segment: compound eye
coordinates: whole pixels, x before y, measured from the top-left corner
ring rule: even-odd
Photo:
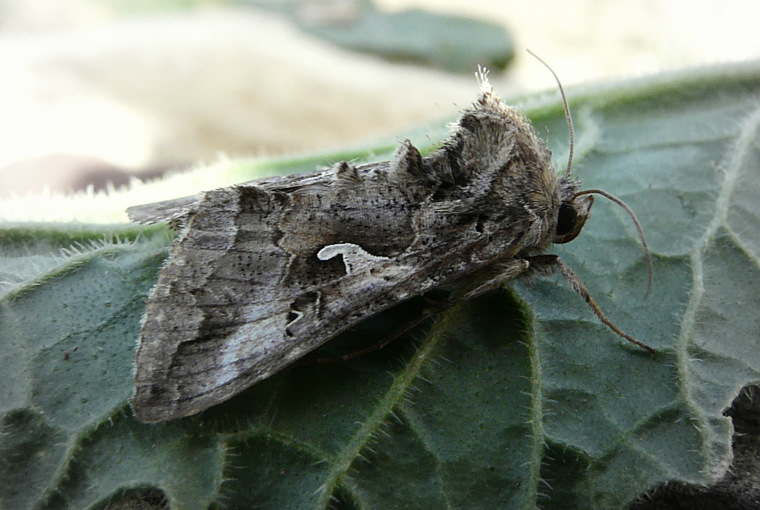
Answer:
[[[563,236],[572,232],[575,228],[578,217],[576,209],[570,205],[563,203],[559,207],[558,221],[556,229],[556,236]]]

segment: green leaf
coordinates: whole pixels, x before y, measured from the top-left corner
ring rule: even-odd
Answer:
[[[429,66],[452,72],[474,73],[479,65],[498,70],[505,69],[514,59],[514,44],[510,34],[503,25],[486,20],[466,16],[437,13],[430,10],[416,8],[400,10],[378,8],[371,0],[352,2],[314,2],[310,0],[242,0],[245,4],[279,13],[289,18],[303,31],[347,49],[378,56],[388,60]]]
[[[645,302],[646,266],[634,230],[624,212],[599,198],[592,218],[576,241],[554,249],[579,275],[607,315],[625,331],[658,349],[654,356],[627,343],[601,325],[560,277],[547,277],[455,306],[382,350],[340,363],[313,363],[318,358],[346,352],[395,330],[424,305],[416,302],[374,318],[314,353],[307,359],[203,414],[165,424],[141,425],[132,419],[127,402],[132,387],[133,351],[142,309],[172,239],[164,227],[5,225],[0,230],[0,348],[2,387],[0,406],[0,508],[92,508],[143,493],[147,499],[160,489],[174,508],[445,508],[624,508],[642,493],[664,482],[708,484],[721,477],[731,462],[731,421],[722,414],[743,385],[760,380],[760,128],[760,64],[750,64],[652,78],[570,92],[577,131],[575,172],[589,187],[602,188],[622,198],[638,213],[654,257],[655,291]],[[559,102],[532,98],[523,108],[555,149],[559,167],[567,151],[566,132]],[[374,152],[375,159],[388,158],[385,148]],[[271,166],[287,169],[287,159]],[[414,141],[425,147],[422,133]]]
[[[466,17],[438,14],[420,9],[412,9],[391,13],[383,12],[365,4],[357,14],[356,18],[337,23],[321,24],[300,20],[301,28],[312,34],[353,50],[378,55],[391,60],[419,63],[455,72],[473,72],[479,63],[493,69],[504,69],[514,57],[514,43],[502,25]]]

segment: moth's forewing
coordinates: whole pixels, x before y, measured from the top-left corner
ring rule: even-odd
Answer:
[[[436,287],[457,282],[476,272],[498,278],[501,267],[526,267],[513,261],[518,253],[540,251],[551,242],[559,205],[558,183],[548,151],[523,116],[499,101],[488,88],[474,106],[463,114],[458,127],[440,150],[423,159],[408,140],[402,143],[393,161],[361,166],[337,165],[334,171],[270,179],[206,193],[181,223],[185,226],[147,303],[137,355],[133,407],[140,421],[161,421],[193,414],[222,401],[289,364],[362,319]]]
[[[159,421],[194,413],[229,397],[286,366],[356,322],[469,271],[466,261],[471,250],[458,241],[454,251],[446,236],[422,242],[413,235],[412,221],[420,215],[410,210],[401,191],[374,193],[365,190],[352,200],[347,190],[308,188],[306,192],[285,194],[248,185],[208,193],[173,249],[148,302],[137,355],[136,392],[132,405],[141,421]],[[324,247],[341,241],[354,244],[373,257],[371,267],[362,267],[360,273],[347,274],[348,257],[362,257],[348,253],[323,261],[316,254]],[[354,203],[355,211],[346,212],[346,204]],[[393,202],[393,213],[381,214]],[[373,195],[370,205],[361,199]]]

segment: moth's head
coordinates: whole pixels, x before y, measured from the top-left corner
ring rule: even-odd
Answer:
[[[560,197],[561,201],[559,209],[553,241],[552,242],[556,244],[561,244],[569,242],[573,240],[579,235],[590,215],[593,199],[593,195],[586,195],[578,196],[577,193],[579,182],[569,176],[565,176],[560,179]]]

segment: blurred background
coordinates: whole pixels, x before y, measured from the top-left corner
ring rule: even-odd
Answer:
[[[473,74],[480,63],[489,66],[497,93],[504,98],[536,90],[556,90],[551,74],[523,50],[532,49],[552,66],[567,87],[594,80],[622,79],[664,71],[760,57],[760,3],[749,0],[548,0],[532,2],[493,0],[259,1],[39,0],[0,0],[0,209],[6,197],[40,193],[46,189],[62,192],[124,184],[134,175],[146,178],[224,157],[272,156],[347,147],[380,137],[398,135],[418,124],[451,117],[476,97],[477,87]]]

